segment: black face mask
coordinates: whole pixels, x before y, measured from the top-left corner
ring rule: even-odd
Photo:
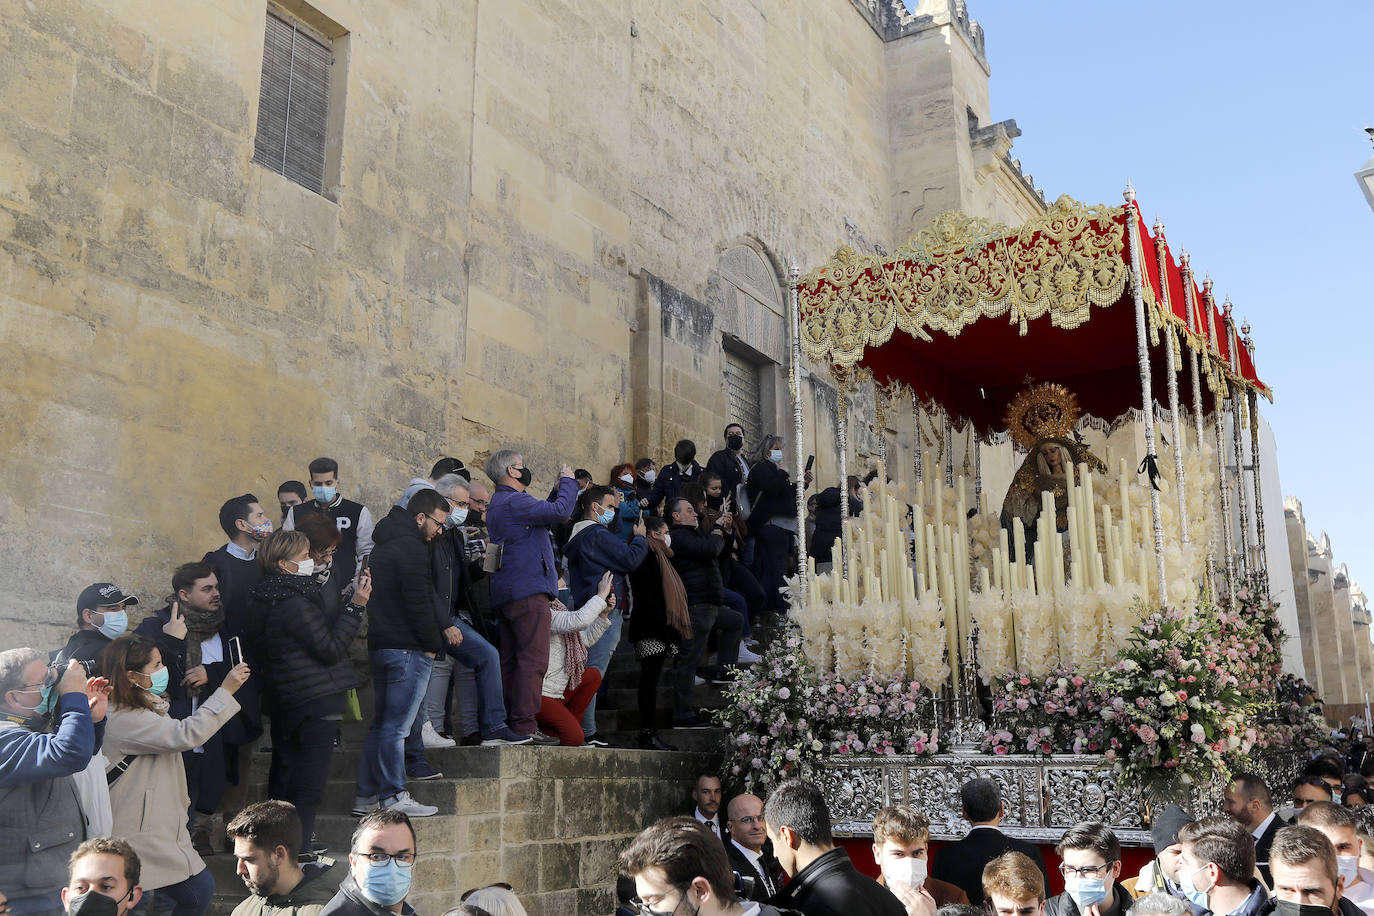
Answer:
[[[706,495],[706,505],[713,510],[719,510],[723,507],[724,496],[714,496]]]
[[[1281,900],[1276,900],[1276,912],[1281,916],[1333,916],[1333,909],[1327,906],[1312,904],[1303,904]]]
[[[93,890],[88,891],[70,898],[67,907],[67,912],[72,916],[118,916],[119,904],[128,897],[117,900]]]
[[[464,524],[469,527],[482,527],[484,523],[482,510],[470,510]]]
[[[532,481],[532,472],[526,467],[517,469],[519,474],[513,475],[521,484],[523,486],[528,487]]]
[[[727,447],[731,450],[737,451],[743,448],[743,437],[739,435],[729,435],[726,441]]]

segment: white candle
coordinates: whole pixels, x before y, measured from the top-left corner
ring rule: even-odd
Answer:
[[[1124,526],[1123,537],[1123,543],[1128,549],[1134,544],[1131,527],[1131,517],[1128,486],[1129,488],[1128,465],[1124,458],[1119,460],[1119,501],[1120,516]]]

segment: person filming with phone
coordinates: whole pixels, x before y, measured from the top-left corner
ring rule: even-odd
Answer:
[[[361,571],[347,604],[333,608],[324,584],[316,577],[310,539],[304,531],[278,531],[268,537],[257,554],[265,577],[250,593],[255,606],[254,619],[265,622],[255,641],[265,656],[263,679],[272,684],[273,712],[271,719],[272,756],[268,784],[269,797],[292,803],[301,822],[301,839],[297,849],[306,854],[323,851],[312,843],[315,817],[324,795],[324,781],[319,774],[327,773],[348,691],[358,686],[358,677],[349,659],[349,646],[363,624],[372,589],[370,571]]]

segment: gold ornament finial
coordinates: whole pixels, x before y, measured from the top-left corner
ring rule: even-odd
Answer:
[[[1026,387],[1013,399],[1004,416],[1004,422],[1009,434],[1017,444],[1027,449],[1047,438],[1069,439],[1073,436],[1081,411],[1076,396],[1065,387],[1055,383],[1043,383]]]

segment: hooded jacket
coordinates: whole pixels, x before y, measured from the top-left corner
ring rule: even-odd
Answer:
[[[235,907],[230,916],[317,916],[335,895],[342,880],[347,874],[346,864],[337,863],[311,862],[301,866],[304,876],[298,885],[287,893],[270,895],[265,897],[252,894]]]
[[[588,602],[597,592],[602,577],[608,569],[613,573],[613,587],[618,598],[625,596],[625,577],[643,562],[648,552],[647,539],[642,535],[634,535],[627,544],[608,528],[595,521],[585,519],[576,523],[564,551],[569,563],[569,584],[575,604],[580,607]]]
[[[373,591],[367,607],[369,651],[397,649],[441,654],[446,650],[438,620],[429,545],[423,538],[412,513],[394,506],[385,518],[375,527],[373,548],[369,565],[373,583]]]
[[[557,596],[557,569],[554,561],[550,527],[570,517],[578,492],[578,485],[572,477],[560,478],[556,499],[542,500],[505,484],[498,485],[489,502],[485,517],[491,541],[502,546],[501,568],[490,576],[490,599],[493,609],[541,593],[551,599]]]

